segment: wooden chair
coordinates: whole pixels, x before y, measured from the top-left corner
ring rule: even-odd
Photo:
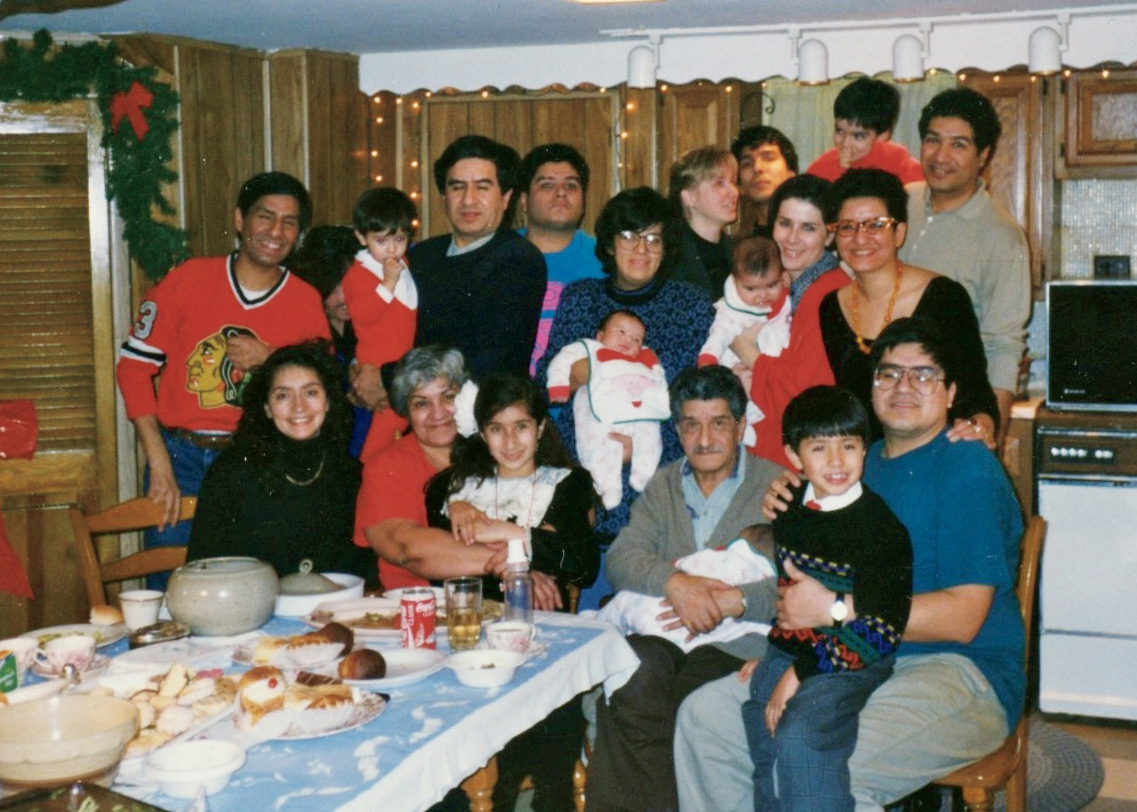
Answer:
[[[182,546],[153,548],[104,563],[99,560],[93,537],[135,531],[157,526],[162,517],[162,509],[146,497],[139,497],[118,504],[98,513],[87,515],[79,505],[69,508],[69,518],[73,529],[78,562],[90,605],[94,606],[108,603],[104,584],[116,582],[176,568],[185,562],[186,548]],[[192,518],[195,512],[197,497],[182,496],[178,521]]]
[[[988,812],[993,807],[993,793],[1000,787],[1006,786],[1006,812],[1027,812],[1027,766],[1026,762],[1029,722],[1025,710],[1013,732],[997,750],[976,762],[935,781],[936,785],[960,788],[966,809],[970,812]],[[1041,517],[1033,516],[1029,520],[1021,541],[1020,560],[1016,591],[1021,609],[1026,639],[1026,656],[1024,666],[1029,662],[1031,630],[1034,608],[1039,560],[1046,531],[1046,523]]]

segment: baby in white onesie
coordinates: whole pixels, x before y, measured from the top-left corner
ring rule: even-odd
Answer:
[[[573,398],[577,453],[582,466],[590,472],[605,508],[611,509],[620,504],[622,497],[623,444],[611,437],[612,432],[632,437],[632,454],[629,484],[640,492],[657,469],[662,453],[660,423],[670,418],[669,395],[664,371],[654,352],[644,346],[646,329],[641,319],[629,310],[616,310],[603,319],[595,339],[582,339],[566,345],[553,359],[548,368],[548,391],[551,404],[569,400],[571,368],[576,361],[588,359],[588,383],[579,388]]]
[[[782,268],[778,246],[771,240],[760,236],[747,237],[735,244],[732,254],[733,267],[724,284],[724,296],[715,303],[716,316],[698,359],[698,366],[718,364],[734,369],[741,361],[731,348],[731,344],[741,333],[757,325],[756,346],[762,355],[779,356],[789,343],[791,304],[789,296],[790,275]],[[753,425],[763,418],[763,414],[753,402],[748,400],[746,418],[747,428],[743,441],[748,447],[756,441]]]

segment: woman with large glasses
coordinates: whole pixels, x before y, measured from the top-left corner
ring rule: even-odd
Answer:
[[[625,309],[640,317],[646,329],[644,344],[656,352],[669,382],[685,368],[696,365],[698,351],[705,340],[715,313],[709,296],[691,284],[667,277],[677,249],[677,219],[670,204],[655,190],[645,187],[622,191],[607,203],[596,220],[597,255],[607,278],[577,280],[564,290],[552,326],[545,355],[537,364],[537,380],[546,387],[549,363],[565,345],[583,338],[595,338],[604,317],[614,310]],[[630,439],[624,438],[623,500],[615,509],[599,511],[596,531],[610,540],[628,522],[630,505],[637,493],[629,484]],[[669,420],[661,426],[663,449],[661,467],[683,454],[674,427]],[[576,449],[573,409],[564,407],[552,416],[568,449]],[[601,576],[596,586],[582,594],[580,608],[595,608],[597,599],[609,591]],[[575,364],[569,386],[573,392],[587,381],[587,360]]]
[[[833,187],[830,211],[836,216],[829,225],[842,260],[853,272],[853,282],[827,295],[820,305],[820,323],[826,354],[837,383],[855,393],[865,404],[872,418],[874,437],[881,437],[881,427],[871,408],[871,391],[874,384],[884,389],[905,385],[918,396],[938,383],[918,369],[903,374],[891,370],[875,377],[868,360],[872,342],[891,321],[915,315],[933,322],[950,341],[961,373],[950,414],[956,423],[948,435],[954,439],[980,440],[994,448],[998,413],[997,402],[986,376],[986,360],[972,304],[966,290],[958,283],[930,271],[900,262],[897,253],[907,234],[907,194],[897,177],[876,168],[849,170]]]

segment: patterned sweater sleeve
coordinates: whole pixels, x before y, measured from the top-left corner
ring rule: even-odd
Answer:
[[[795,673],[803,680],[814,675],[859,669],[895,654],[906,624],[911,602],[912,555],[908,532],[879,498],[868,491],[849,508],[829,514],[816,513],[795,505],[785,521],[775,521],[775,536],[786,539],[790,545],[778,544],[777,561],[781,578],[785,578],[784,563],[787,559],[832,590],[853,595],[858,617],[845,623],[795,631],[772,629],[769,642],[793,656]],[[841,550],[843,560],[834,560],[834,556],[807,552],[806,533],[812,538],[824,537],[833,549]]]

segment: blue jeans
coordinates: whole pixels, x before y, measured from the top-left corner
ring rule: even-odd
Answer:
[[[754,812],[807,812],[824,809],[828,812],[853,812],[854,799],[850,789],[848,762],[857,740],[858,716],[871,694],[891,674],[894,658],[890,657],[858,670],[816,675],[804,680],[787,704],[773,736],[767,729],[764,716],[765,708],[775,687],[794,661],[786,652],[771,646],[751,677],[750,699],[742,704],[742,714],[754,769]]]
[[[216,448],[200,448],[188,440],[178,438],[163,429],[162,434],[171,462],[176,481],[183,496],[198,496],[207,470],[223,449]],[[161,531],[152,528],[144,532],[143,545],[146,549],[164,546],[188,546],[193,520],[184,520]],[[169,573],[156,573],[146,577],[147,588],[165,591]],[[150,470],[148,464],[144,473],[144,491],[149,492]]]

